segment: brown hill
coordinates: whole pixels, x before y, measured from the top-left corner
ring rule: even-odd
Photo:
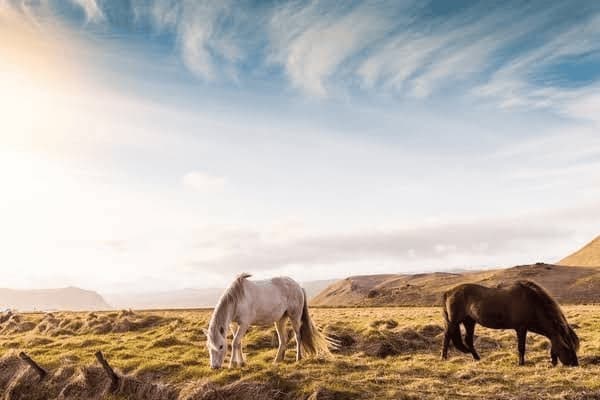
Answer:
[[[519,279],[527,279],[535,281],[543,286],[562,303],[600,303],[600,268],[583,267],[575,268],[567,266],[538,263],[531,265],[523,265],[510,268],[466,273],[428,273],[412,275],[378,275],[349,277],[332,284],[312,300],[313,306],[377,306],[400,305],[420,305],[427,306],[439,304],[443,292],[458,284],[470,282],[490,286]]]
[[[559,265],[572,266],[600,267],[600,235],[593,240],[582,248],[574,253],[563,259],[558,263]]]
[[[53,289],[20,290],[12,289],[0,288],[0,309],[13,309],[21,311],[50,310],[88,311],[95,310],[107,310],[111,308],[98,293],[73,287]]]

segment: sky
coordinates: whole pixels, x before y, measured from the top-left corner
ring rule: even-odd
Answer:
[[[0,287],[31,288],[74,286],[107,292],[137,292],[223,286],[242,271],[260,278],[283,274],[304,281],[377,273],[408,273],[502,267],[537,262],[555,262],[600,234],[600,3],[595,1],[350,1],[0,0],[0,273]]]

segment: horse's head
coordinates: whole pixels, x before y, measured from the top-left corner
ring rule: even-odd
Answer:
[[[552,345],[551,353],[553,356],[553,364],[556,356],[560,360],[563,365],[570,366],[579,366],[578,361],[577,352],[579,348],[579,339],[577,335],[570,325],[567,325],[567,328],[565,332],[556,336],[552,341],[551,339]]]
[[[227,348],[227,339],[225,327],[216,327],[211,325],[208,330],[205,330],[204,332],[207,338],[207,347],[209,352],[210,360],[210,364],[211,368],[216,369],[221,368],[226,354]]]

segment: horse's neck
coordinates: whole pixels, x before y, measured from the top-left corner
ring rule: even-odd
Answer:
[[[220,328],[216,325],[222,325],[226,331],[227,330],[235,314],[235,309],[236,307],[235,303],[229,303],[221,301],[216,307],[214,317],[212,322],[213,328],[217,329]]]

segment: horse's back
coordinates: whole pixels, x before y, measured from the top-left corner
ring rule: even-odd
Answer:
[[[476,297],[480,297],[491,289],[482,285],[471,283],[464,283],[456,286],[444,292],[443,299],[446,303],[450,302],[459,301],[465,301],[470,298]]]
[[[472,283],[459,285],[446,293],[445,306],[450,314],[461,318],[469,317],[484,326],[491,328],[503,329],[510,328],[532,318],[534,310],[529,307],[526,294],[518,285],[503,285],[499,287],[488,287]]]
[[[249,323],[258,324],[270,324],[284,316],[285,314],[301,312],[304,300],[304,295],[301,286],[291,278],[285,277],[279,277],[261,281],[246,281],[245,291],[246,295],[246,304],[240,305],[244,314],[239,317],[247,317]]]

